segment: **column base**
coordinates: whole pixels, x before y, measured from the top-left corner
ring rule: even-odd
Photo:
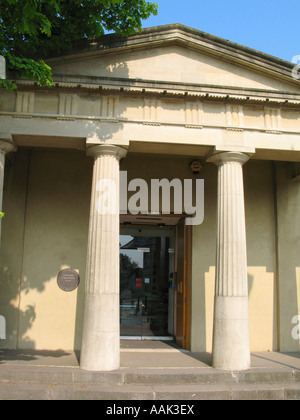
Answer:
[[[96,334],[95,337],[91,336],[91,338],[94,342],[93,346],[87,347],[82,349],[80,357],[80,369],[91,371],[106,372],[117,370],[120,368],[120,337],[119,333],[102,333],[100,339]]]
[[[215,299],[215,309],[214,330],[213,347],[212,364],[215,369],[230,371],[242,371],[250,369],[250,354],[249,331],[248,297],[229,297],[217,296]]]
[[[82,345],[80,359],[80,367],[85,370],[96,371],[112,371],[120,368],[120,343],[119,320],[119,295],[86,295],[85,302],[85,309],[83,329]]]

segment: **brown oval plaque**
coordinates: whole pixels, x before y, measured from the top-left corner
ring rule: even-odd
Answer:
[[[74,291],[79,285],[80,281],[80,277],[78,273],[74,270],[70,269],[65,269],[61,271],[60,271],[57,278],[57,283],[60,289],[64,291],[69,292]]]

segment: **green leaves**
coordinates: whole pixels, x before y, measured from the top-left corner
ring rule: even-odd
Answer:
[[[49,18],[48,13],[44,13],[44,0],[0,0],[1,17],[7,29],[16,33],[26,34],[30,36],[36,36],[40,33],[46,34],[47,36],[51,36],[51,22]],[[55,0],[47,0],[48,6],[57,13],[59,12],[59,3]],[[7,17],[13,17],[12,23],[7,21]]]
[[[0,219],[4,218],[5,217],[5,213],[4,212],[0,212]]]
[[[157,15],[158,7],[156,3],[147,2],[144,0],[134,0],[128,1],[124,0],[126,1],[121,1],[102,9],[101,13],[101,17],[104,24],[105,29],[109,31],[113,30],[117,33],[121,33],[127,36],[134,33],[137,30],[141,31],[142,25],[142,20],[146,19],[152,15]]]
[[[76,42],[101,36],[107,31],[113,31],[127,36],[142,28],[142,21],[157,13],[158,4],[142,0],[22,0],[0,0],[0,54],[5,56],[9,70],[15,71],[22,77],[35,79],[41,86],[50,86],[52,82],[51,70],[42,59],[53,55],[57,56],[71,51]],[[2,80],[0,85],[7,88],[14,88]]]
[[[35,60],[30,58],[30,43],[37,43],[40,35],[50,37],[51,33],[51,23],[47,16],[43,13],[43,0],[0,0],[0,54],[6,58],[7,66],[8,70],[17,72],[18,76],[24,78],[32,78],[42,86],[50,86],[52,82],[51,69],[41,60]],[[0,80],[0,86],[10,90],[15,89],[16,85],[6,80]],[[58,2],[51,0],[47,2],[58,12]]]
[[[7,66],[11,69],[18,72],[19,76],[22,78],[28,79],[32,78],[38,82],[42,86],[52,86],[52,76],[51,69],[43,60],[35,61],[31,59],[22,57],[17,57],[8,52],[2,52],[7,61]],[[5,88],[4,82],[6,82],[2,80],[3,85]],[[10,89],[15,87],[14,86],[10,86]]]

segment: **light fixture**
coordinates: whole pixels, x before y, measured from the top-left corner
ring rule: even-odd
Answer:
[[[200,161],[198,160],[194,160],[192,161],[191,161],[189,166],[194,175],[198,175],[202,169],[202,165]]]

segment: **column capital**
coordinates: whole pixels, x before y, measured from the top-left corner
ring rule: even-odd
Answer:
[[[211,162],[219,166],[223,164],[228,163],[234,162],[239,163],[243,165],[249,160],[251,156],[248,154],[240,152],[231,152],[227,151],[229,152],[217,152],[211,155],[207,160],[207,162]]]
[[[5,154],[14,151],[16,151],[16,147],[13,143],[11,135],[7,133],[0,133],[0,152]]]
[[[235,162],[242,164],[242,165],[246,163],[256,151],[255,148],[249,147],[234,146],[228,147],[220,145],[214,147],[206,157],[206,161],[214,163],[218,166],[224,164],[224,163]]]
[[[119,160],[126,157],[127,153],[127,149],[124,148],[119,146],[114,145],[96,144],[92,144],[94,145],[89,145],[87,148],[87,155],[96,158],[100,156],[105,155],[114,156]]]

